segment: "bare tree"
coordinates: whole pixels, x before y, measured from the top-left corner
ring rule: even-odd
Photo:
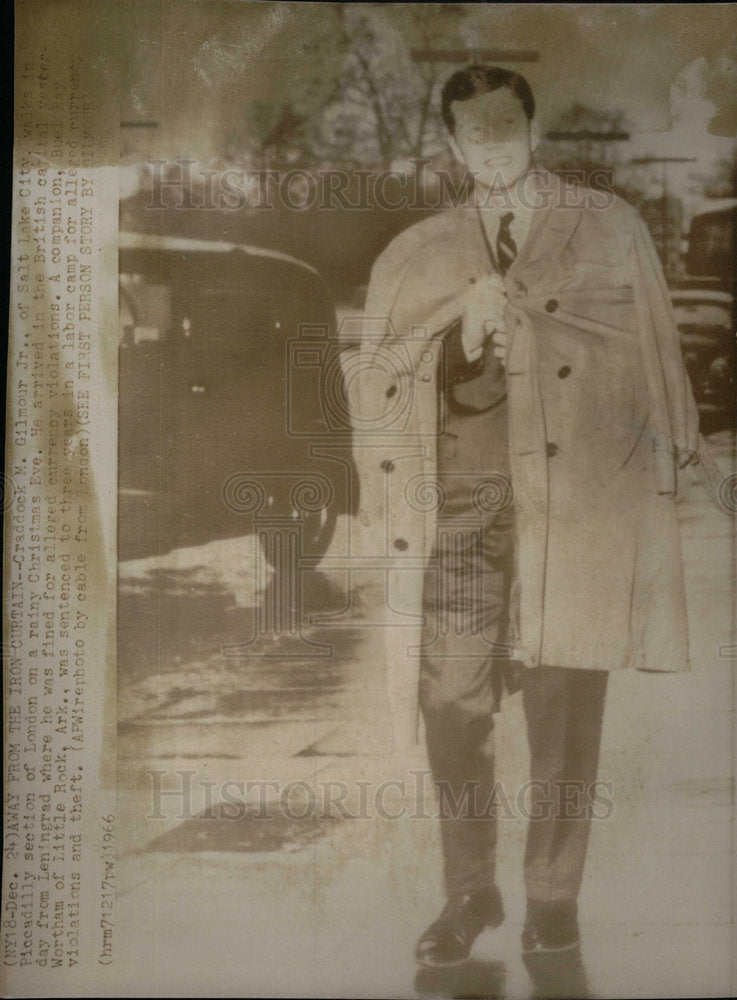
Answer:
[[[437,107],[437,91],[442,77],[438,62],[414,60],[412,51],[438,48],[452,42],[457,22],[464,12],[453,5],[410,5],[406,8],[391,8],[391,16],[378,5],[370,8],[364,5],[342,4],[340,10],[344,63],[335,99],[325,108],[322,120],[323,152],[332,159],[350,159],[387,166],[398,159],[418,158],[436,151],[442,144],[442,125]]]

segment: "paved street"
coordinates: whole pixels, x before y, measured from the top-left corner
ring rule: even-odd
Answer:
[[[417,975],[412,956],[415,940],[443,903],[437,823],[427,817],[432,800],[423,748],[410,760],[385,756],[386,706],[378,668],[380,580],[337,569],[306,574],[302,632],[260,633],[254,577],[256,551],[248,536],[120,565],[119,736],[119,882],[116,961],[129,996],[137,991],[136,970],[148,995],[399,997],[432,996],[527,997],[532,984],[518,952],[524,905],[521,871],[525,821],[513,811],[500,819],[499,878],[508,918],[502,928],[480,936],[468,966],[440,976]],[[610,678],[599,778],[612,783],[612,816],[594,823],[580,908],[587,995],[603,997],[728,996],[734,991],[733,950],[734,849],[733,804],[735,635],[733,626],[734,524],[696,489],[680,507],[691,619],[693,673],[685,675],[628,674]],[[526,780],[527,756],[521,706],[517,697],[509,700],[496,728],[501,787],[513,791]],[[723,471],[731,469],[732,438],[723,434],[712,442]],[[340,552],[348,525],[340,524],[331,552]],[[566,991],[558,968],[547,989]],[[341,797],[342,808],[326,808],[324,795]],[[291,781],[286,810],[277,799]],[[428,793],[418,806],[418,787]]]

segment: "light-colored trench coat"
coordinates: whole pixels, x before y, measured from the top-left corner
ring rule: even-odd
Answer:
[[[513,657],[528,666],[543,664],[586,669],[688,670],[688,639],[680,537],[675,508],[679,452],[698,449],[698,415],[682,362],[679,340],[662,271],[647,230],[635,209],[620,200],[580,188],[572,190],[546,173],[543,186],[556,194],[535,212],[527,241],[505,277],[509,451],[517,529],[518,584],[512,617]],[[454,297],[493,268],[474,206],[461,206],[427,219],[401,233],[380,255],[373,269],[364,313],[360,359],[352,382],[355,454],[361,480],[361,517],[371,539],[368,557],[385,570],[385,670],[397,746],[416,741],[423,571],[432,553],[437,527],[435,494],[438,417],[437,381],[443,350],[441,332],[460,316]]]

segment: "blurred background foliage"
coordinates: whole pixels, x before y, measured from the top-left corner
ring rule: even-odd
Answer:
[[[500,63],[521,71],[533,85],[544,138],[537,154],[538,163],[563,174],[573,171],[595,185],[605,183],[637,206],[648,224],[670,277],[677,279],[682,260],[681,241],[690,217],[710,200],[734,197],[737,114],[737,10],[724,5],[602,5],[245,3],[234,0],[125,0],[117,6],[119,50],[122,61],[122,223],[124,227],[250,242],[285,250],[316,265],[342,292],[365,280],[372,259],[393,235],[434,209],[427,208],[389,212],[377,206],[351,214],[347,241],[345,211],[321,211],[319,203],[300,211],[280,206],[261,213],[250,204],[228,212],[150,210],[150,159],[163,160],[171,177],[181,177],[180,158],[196,161],[195,172],[224,170],[393,171],[397,179],[385,189],[389,199],[422,162],[418,184],[433,186],[438,169],[459,180],[438,111],[442,82],[465,61],[479,61],[501,51]],[[425,58],[440,49],[452,56],[442,61]],[[356,178],[351,176],[347,194],[355,193]]]

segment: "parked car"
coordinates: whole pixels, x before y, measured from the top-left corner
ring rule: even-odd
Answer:
[[[270,518],[284,517],[300,524],[302,555],[317,560],[327,551],[339,514],[355,512],[357,483],[351,457],[350,420],[331,401],[343,399],[341,346],[336,340],[334,303],[325,282],[313,268],[290,256],[246,245],[131,233],[120,233],[119,458],[119,558],[128,559],[250,532]]]
[[[707,433],[735,426],[737,407],[735,373],[736,352],[734,298],[731,292],[700,282],[672,290],[671,295],[685,362],[701,417],[702,430]]]

